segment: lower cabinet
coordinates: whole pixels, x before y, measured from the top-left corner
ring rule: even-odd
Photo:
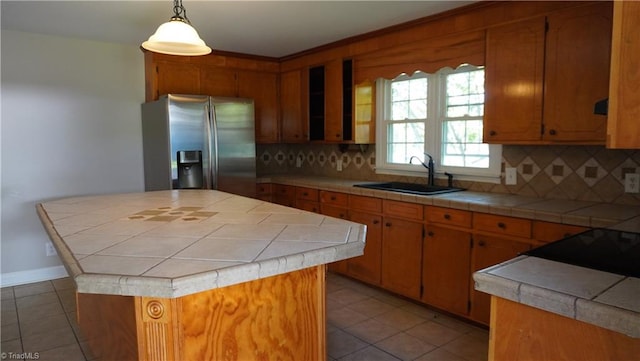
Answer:
[[[383,221],[381,267],[381,287],[413,299],[419,300],[421,292],[422,258],[422,248],[424,227],[422,222],[423,216],[423,206],[416,204],[393,201],[383,200]]]
[[[479,235],[475,235],[474,240],[471,264],[471,273],[484,268],[506,261],[515,257],[519,254],[527,251],[531,248],[531,244],[514,240],[507,238],[501,238],[493,236]],[[470,286],[471,298],[470,318],[480,323],[489,324],[490,314],[490,302],[491,296],[487,293],[476,291],[472,282]]]
[[[381,281],[381,265],[382,227],[382,216],[370,213],[358,211],[350,211],[350,220],[357,223],[365,224],[367,227],[366,242],[363,256],[356,257],[347,260],[347,273],[348,275],[364,282],[374,285],[379,286]]]
[[[421,300],[426,303],[447,311],[464,316],[468,315],[469,309],[471,242],[471,236],[469,232],[428,225],[424,243],[422,275],[423,292]]]

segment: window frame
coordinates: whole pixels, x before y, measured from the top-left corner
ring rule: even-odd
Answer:
[[[420,164],[414,160],[414,164],[400,164],[387,162],[388,138],[388,125],[394,122],[390,120],[391,104],[391,85],[393,81],[412,79],[425,76],[428,80],[427,118],[422,120],[425,124],[425,138],[424,151],[432,156],[435,163],[435,178],[445,178],[444,172],[453,174],[455,179],[464,180],[480,181],[499,184],[501,177],[502,145],[489,144],[489,168],[442,166],[443,142],[443,132],[444,122],[448,119],[459,120],[478,119],[478,117],[446,118],[446,75],[484,68],[464,64],[455,69],[446,67],[432,74],[417,72],[410,76],[402,74],[393,79],[387,79],[379,78],[376,82],[376,115],[376,173],[426,177],[426,169]],[[425,154],[415,154],[426,163]]]

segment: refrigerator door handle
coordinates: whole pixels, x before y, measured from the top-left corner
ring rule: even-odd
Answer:
[[[209,119],[208,130],[209,140],[208,144],[209,148],[209,173],[210,185],[209,189],[218,189],[218,138],[217,123],[215,111],[215,106],[211,101],[209,104]]]

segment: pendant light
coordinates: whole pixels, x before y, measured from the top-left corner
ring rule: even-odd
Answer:
[[[153,35],[149,37],[148,41],[142,43],[143,48],[154,52],[172,55],[187,56],[195,56],[208,54],[212,51],[199,36],[196,30],[191,26],[186,14],[186,10],[182,4],[182,0],[174,0],[174,14],[168,22],[161,24]]]

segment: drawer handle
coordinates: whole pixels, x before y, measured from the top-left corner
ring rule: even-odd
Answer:
[[[435,234],[431,231],[427,232],[427,234],[429,237],[433,237],[434,235]]]
[[[307,192],[303,192],[303,196],[308,196],[308,193]]]
[[[479,241],[478,244],[478,246],[483,247],[487,244],[483,241]]]
[[[550,129],[549,134],[552,135],[556,135],[557,133],[555,129]]]
[[[502,222],[499,222],[497,225],[498,227],[502,229],[506,229],[506,224]]]
[[[330,199],[330,200],[335,201],[336,199],[336,197],[335,196],[331,196]]]
[[[387,227],[391,227],[392,225],[392,223],[390,222],[386,222],[385,225]]]
[[[451,215],[449,214],[444,214],[444,219],[449,220],[451,219]]]
[[[375,225],[379,224],[380,223],[379,220],[374,220],[371,222]]]
[[[339,216],[339,218],[344,219],[345,217],[346,216],[342,213],[340,213]]]
[[[493,130],[492,129],[489,133],[490,136],[496,136],[497,134],[497,132]]]

